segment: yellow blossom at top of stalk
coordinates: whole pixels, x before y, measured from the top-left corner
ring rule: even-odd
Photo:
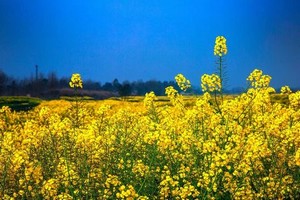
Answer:
[[[249,82],[250,80],[251,85],[255,88],[264,88],[269,87],[270,82],[272,78],[272,77],[268,75],[264,75],[262,70],[255,69],[252,73],[251,72],[247,79]]]
[[[216,37],[214,49],[214,55],[219,56],[223,56],[227,54],[227,50],[226,39],[224,36],[220,36]]]
[[[178,95],[178,91],[176,89],[175,90],[173,86],[167,86],[169,87],[165,88],[165,94],[169,97],[176,97]]]
[[[157,98],[154,92],[152,90],[150,93],[146,93],[145,95],[144,102],[144,106],[148,108],[150,108],[155,105],[152,103],[155,102],[153,101],[157,99]]]
[[[191,84],[189,80],[185,78],[183,74],[180,74],[176,75],[175,79],[177,83],[181,90],[185,91],[192,86],[191,85]]]
[[[288,94],[292,93],[291,88],[290,90],[289,86],[282,86],[280,92],[281,90],[281,94]]]
[[[79,73],[74,73],[76,74],[72,74],[71,81],[69,82],[69,86],[72,88],[83,88],[83,83],[81,77]]]

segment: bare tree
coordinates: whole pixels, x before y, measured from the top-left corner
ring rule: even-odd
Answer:
[[[4,95],[5,93],[6,88],[7,84],[8,77],[7,76],[1,69],[0,72],[0,95]]]

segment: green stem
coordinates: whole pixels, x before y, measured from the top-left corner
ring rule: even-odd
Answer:
[[[223,74],[222,69],[222,65],[223,59],[222,61],[222,56],[219,56],[219,75],[221,83],[220,93],[221,95],[221,99],[223,103],[223,75],[222,72]]]
[[[78,127],[79,125],[78,120],[79,122],[79,116],[78,118],[79,112],[78,97],[78,91],[76,87],[75,88],[75,105],[76,109],[75,107],[76,111],[76,122],[75,127]]]
[[[67,168],[68,177],[68,181],[69,183],[68,187],[71,193],[72,197],[74,197],[73,189],[71,185],[72,184],[71,180],[70,169],[67,159],[67,155],[66,144],[66,138],[64,138],[63,141],[64,150],[63,150],[65,158],[65,164]]]
[[[222,112],[219,105],[217,98],[217,91],[214,92],[214,97],[217,108],[218,111],[223,117]]]
[[[5,162],[4,171],[2,179],[2,185],[1,183],[2,187],[2,193],[4,196],[5,191],[6,179],[7,175],[7,171],[9,163],[11,159],[11,153],[8,160],[8,161]]]

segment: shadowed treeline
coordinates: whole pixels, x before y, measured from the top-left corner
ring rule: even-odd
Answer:
[[[13,78],[15,77],[8,76],[5,72],[0,69],[0,96],[29,96],[42,98],[47,99],[53,99],[58,98],[62,96],[71,96],[75,94],[71,88],[70,90],[69,84],[70,78],[65,77],[59,78],[55,72],[52,72],[47,75],[40,73],[34,77],[32,76],[28,78],[18,79]],[[172,86],[178,89],[177,84],[173,81],[158,81],[154,80],[144,81],[140,80],[131,82],[127,81],[120,83],[117,78],[111,82],[107,82],[103,83],[90,80],[84,80],[83,85],[83,90],[80,91],[80,94],[84,96],[88,96],[92,97],[96,99],[103,99],[115,96],[143,95],[148,92],[153,91],[158,95],[165,95],[165,87]]]

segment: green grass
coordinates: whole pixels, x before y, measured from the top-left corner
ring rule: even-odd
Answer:
[[[11,108],[12,110],[17,111],[26,111],[31,109],[38,105],[39,105],[42,100],[38,98],[35,98],[23,96],[3,96],[1,97],[0,98],[0,108],[4,107],[2,106],[7,106]]]
[[[145,97],[146,96],[128,96],[124,97],[112,97],[108,99],[111,100],[122,101],[133,102],[143,102],[143,101]],[[168,102],[171,100],[166,96],[157,96],[157,100],[156,98],[155,102]],[[183,96],[184,100],[195,100],[197,96]]]
[[[62,96],[58,99],[69,101],[73,101],[80,100],[80,101],[85,100],[83,101],[90,100],[94,100],[94,98],[92,97],[87,96],[79,97],[75,97],[71,96],[73,97],[69,96]]]

